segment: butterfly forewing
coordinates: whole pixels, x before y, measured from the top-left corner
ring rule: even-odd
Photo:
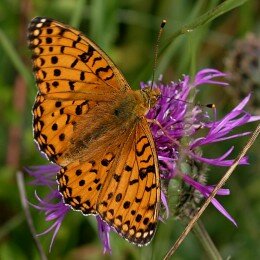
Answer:
[[[160,188],[158,164],[154,142],[149,127],[142,111],[145,106],[130,87],[120,72],[105,53],[90,40],[77,30],[51,19],[37,17],[32,20],[29,26],[29,45],[33,52],[33,67],[38,88],[38,92],[33,110],[34,122],[34,137],[40,148],[48,157],[52,161],[62,166],[57,176],[60,191],[63,196],[65,203],[85,214],[99,214],[104,221],[115,228],[118,233],[129,241],[139,245],[148,244],[154,234],[158,217],[160,198]]]
[[[79,32],[72,28],[47,18],[42,18],[36,17],[30,23],[28,36],[30,48],[33,50],[33,67],[39,91],[34,109],[34,124],[35,138],[39,145],[41,150],[46,153],[49,159],[55,162],[61,157],[67,146],[67,140],[70,140],[75,125],[78,121],[74,117],[88,112],[94,105],[94,100],[109,100],[109,91],[117,92],[129,89],[128,85],[119,72],[108,57],[88,39]],[[88,99],[93,100],[89,106]],[[54,108],[50,107],[55,104]],[[67,113],[63,111],[67,109]],[[62,163],[61,159],[58,163]],[[60,124],[56,123],[59,120]]]
[[[29,26],[29,32],[28,36],[30,48],[33,50],[33,62],[36,78],[41,93],[62,92],[76,91],[81,92],[89,92],[88,88],[92,85],[104,87],[104,84],[112,90],[116,91],[130,89],[122,75],[105,53],[86,37],[78,31],[70,27],[50,19],[36,17],[31,22]]]

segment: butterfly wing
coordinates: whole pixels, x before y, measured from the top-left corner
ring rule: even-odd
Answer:
[[[58,178],[60,185],[60,190],[67,204],[71,205],[73,209],[80,210],[85,214],[98,213],[104,221],[114,228],[122,236],[129,241],[138,245],[144,245],[150,242],[155,232],[158,217],[160,198],[160,188],[158,164],[156,152],[148,124],[144,118],[140,122],[136,124],[130,133],[125,133],[121,139],[111,135],[107,139],[113,140],[113,144],[108,147],[104,142],[100,143],[100,152],[99,156],[88,156],[87,161],[81,162],[77,161],[70,164],[63,168],[59,174]]]
[[[39,91],[33,108],[34,122],[34,136],[40,148],[48,157],[52,161],[63,166],[57,177],[59,184],[59,188],[66,204],[70,205],[73,209],[81,211],[85,214],[98,214],[121,235],[130,241],[139,245],[147,244],[154,234],[158,215],[160,198],[160,189],[157,157],[149,126],[144,118],[131,121],[126,115],[123,121],[116,122],[117,117],[113,115],[116,105],[116,101],[128,96],[133,92],[117,68],[103,51],[77,30],[47,18],[34,18],[29,26],[29,44],[33,52],[33,65]],[[128,106],[126,111],[131,110]]]
[[[142,118],[137,124],[132,133],[128,137],[117,158],[113,166],[110,171],[98,198],[97,210],[101,217],[108,223],[115,228],[117,232],[129,241],[138,245],[144,245],[150,242],[155,233],[158,217],[160,198],[160,184],[159,171],[156,151],[153,139],[146,119]]]
[[[108,57],[103,51],[80,32],[70,27],[51,19],[45,18],[35,17],[29,25],[28,32],[29,46],[32,50],[33,68],[39,92],[37,96],[33,110],[34,122],[33,121],[34,133],[34,137],[40,148],[47,156],[52,161],[61,164],[65,164],[62,155],[66,152],[69,142],[73,136],[76,125],[81,115],[85,115],[100,102],[109,101],[113,99],[115,94],[130,90],[130,87],[119,71]],[[91,117],[89,124],[92,123]]]

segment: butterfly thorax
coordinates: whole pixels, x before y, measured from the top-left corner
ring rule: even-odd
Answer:
[[[150,87],[146,87],[146,88],[136,91],[135,90],[136,96],[136,97],[139,101],[139,103],[137,107],[137,115],[142,116],[146,115],[150,108],[154,107],[158,99],[161,95],[161,93],[159,89],[151,89]]]

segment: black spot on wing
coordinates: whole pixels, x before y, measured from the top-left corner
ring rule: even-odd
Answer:
[[[73,41],[72,46],[74,48],[76,48],[77,43],[79,43],[82,39],[80,35],[79,35],[76,41]]]
[[[149,192],[153,189],[157,187],[157,186],[154,182],[150,187],[146,186],[145,189],[145,191]]]
[[[109,80],[114,77],[114,74],[110,66],[108,65],[105,67],[100,67],[96,69],[95,74],[100,78],[104,80]],[[110,75],[106,77],[105,78],[100,75],[104,72],[108,72],[111,71],[111,75]]]
[[[93,56],[95,49],[91,46],[89,45],[88,51],[83,53],[79,55],[78,56],[82,62],[87,63],[92,56]]]
[[[79,60],[76,58],[72,63],[70,67],[73,68],[76,66]]]
[[[150,160],[152,156],[152,154],[149,154],[149,155],[146,160],[141,160],[142,163],[148,163]]]
[[[139,169],[139,176],[141,180],[142,180],[147,177],[148,172],[149,173],[154,173],[155,175],[155,166],[153,165],[149,165],[148,167],[142,168]]]
[[[142,148],[139,152],[136,148],[136,155],[139,157],[143,155],[146,149],[146,148],[150,147],[149,143],[145,143],[142,147]]]

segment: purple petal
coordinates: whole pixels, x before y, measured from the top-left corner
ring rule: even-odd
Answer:
[[[190,145],[190,149],[194,149],[196,147],[216,142],[222,141],[228,139],[239,137],[248,134],[248,132],[235,135],[231,136],[225,136],[228,134],[235,128],[239,126],[243,125],[248,122],[251,116],[251,115],[243,111],[236,111],[234,110],[225,116],[222,120],[215,122],[207,124],[205,125],[210,128],[210,130],[206,136],[202,138],[195,139]],[[239,116],[241,117],[236,119],[235,118]]]
[[[185,174],[181,175],[183,176],[184,181],[191,185],[196,189],[203,195],[206,197],[209,197],[213,189],[212,186],[205,186],[197,182]],[[235,221],[231,216],[223,207],[214,197],[211,202],[221,214],[222,214],[228,219],[235,225],[237,226],[236,222]],[[217,192],[217,195],[225,195],[224,189],[221,189],[223,190]],[[226,194],[229,194],[227,191]]]
[[[221,188],[220,188],[217,193],[217,195],[221,196],[225,196],[230,195],[230,191],[229,189]],[[209,191],[210,194],[213,190],[214,190],[215,186],[206,186],[208,191]]]
[[[214,197],[211,201],[211,203],[215,206],[218,211],[228,219],[237,227],[237,223],[236,222],[232,217],[224,208]],[[209,193],[208,195],[205,196],[208,197],[209,197]]]
[[[248,122],[252,122],[259,121],[260,120],[260,116],[251,116],[250,120],[248,120]]]
[[[238,134],[227,136],[222,138],[214,139],[210,142],[211,144],[214,143],[224,141],[231,139],[232,139],[240,137],[246,136],[251,134],[251,132],[245,132],[243,133]],[[206,141],[205,144],[206,146]]]
[[[189,153],[189,155],[193,158],[197,160],[211,165],[220,166],[231,166],[234,162],[234,160],[225,160],[225,158],[229,156],[233,150],[234,147],[231,147],[226,153],[221,156],[217,158],[212,159],[206,158],[192,152]],[[248,163],[248,158],[245,156],[240,160],[239,165],[247,165]]]
[[[169,216],[169,209],[167,199],[164,193],[161,191],[161,201],[164,207],[165,207],[166,213],[166,220]]]
[[[110,226],[108,226],[97,214],[96,218],[98,225],[99,237],[103,244],[103,252],[104,254],[107,253],[111,254],[112,250],[111,251],[110,240],[109,233],[111,229]]]
[[[227,86],[228,84],[229,83],[213,80],[213,79],[217,77],[225,77],[226,75],[226,74],[214,69],[205,69],[203,70],[202,70],[196,74],[194,82],[194,85],[197,86],[204,84],[214,84],[218,85]]]
[[[56,185],[56,176],[59,171],[61,167],[55,164],[47,164],[49,165],[34,166],[24,167],[24,169],[28,174],[34,178],[34,179],[31,183],[31,185],[47,186],[50,187],[54,185]]]
[[[239,110],[243,110],[243,109],[246,105],[250,99],[251,95],[251,93],[249,94],[231,111]]]
[[[53,234],[49,248],[49,251],[50,253],[55,239],[61,226],[62,222],[63,221],[59,222],[58,223],[57,221],[56,226],[54,230]]]
[[[38,201],[39,205],[35,205],[30,203],[33,207],[45,213],[45,219],[47,222],[51,221],[55,221],[54,222],[47,230],[37,235],[39,236],[44,235],[52,231],[53,231],[53,233],[50,245],[49,251],[51,251],[51,249],[57,234],[64,218],[71,208],[67,206],[63,203],[61,195],[55,190],[56,191],[51,191],[51,192],[46,198],[48,199],[42,199],[38,196],[36,192],[35,191],[35,196]],[[49,199],[51,198],[54,199],[58,199],[58,202],[51,202],[53,201]]]

